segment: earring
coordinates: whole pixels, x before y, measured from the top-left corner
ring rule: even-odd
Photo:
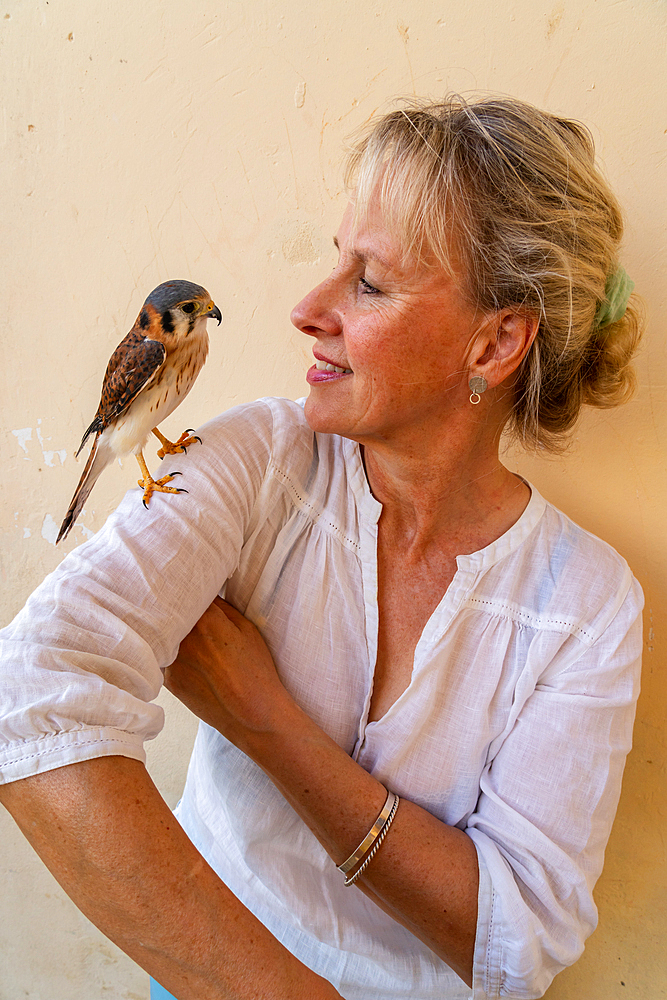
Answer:
[[[471,404],[476,405],[480,402],[481,394],[487,390],[488,386],[487,380],[481,376],[473,376],[469,381],[469,387],[471,390],[471,394],[469,398]]]

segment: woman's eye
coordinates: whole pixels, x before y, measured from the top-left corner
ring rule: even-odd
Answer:
[[[376,294],[380,291],[369,283],[364,277],[360,277],[359,282],[362,287],[365,294]]]
[[[182,307],[183,312],[187,313],[191,313],[194,312],[195,307],[194,303],[190,302],[189,303],[185,303]]]

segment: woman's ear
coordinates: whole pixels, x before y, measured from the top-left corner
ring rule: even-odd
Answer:
[[[493,314],[488,319],[481,336],[476,339],[477,350],[469,369],[471,375],[481,375],[486,379],[490,387],[498,386],[516,371],[530,349],[539,329],[539,321],[537,316],[528,310],[506,308]]]

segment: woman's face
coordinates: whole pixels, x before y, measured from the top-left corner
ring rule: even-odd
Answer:
[[[468,398],[466,363],[470,346],[481,321],[480,313],[465,300],[459,277],[448,274],[439,264],[429,267],[403,261],[396,240],[385,227],[379,211],[369,211],[366,222],[351,234],[352,208],[348,207],[335,241],[340,258],[333,272],[294,308],[291,319],[297,328],[315,338],[313,353],[317,362],[306,374],[311,388],[305,411],[310,426],[316,431],[340,434],[361,442],[406,440],[440,426],[450,410],[459,409]],[[326,371],[326,364],[340,370]]]

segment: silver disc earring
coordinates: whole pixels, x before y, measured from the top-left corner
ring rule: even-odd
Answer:
[[[476,405],[480,402],[481,394],[487,390],[488,386],[487,380],[481,376],[473,376],[469,381],[469,387],[471,390],[471,394],[469,398],[471,404]]]

